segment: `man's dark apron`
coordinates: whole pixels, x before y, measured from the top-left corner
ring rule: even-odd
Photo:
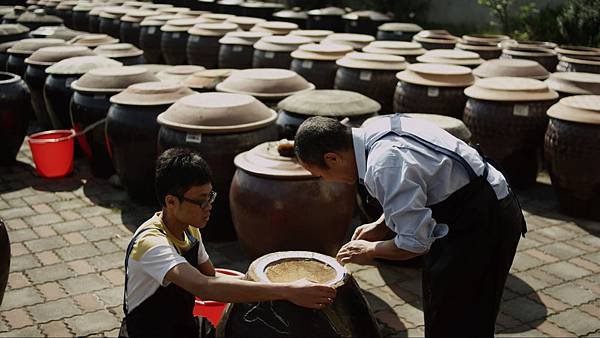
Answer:
[[[526,224],[516,197],[509,188],[509,195],[501,200],[497,199],[495,192],[487,180],[489,162],[487,158],[481,155],[486,165],[483,175],[477,176],[472,168],[463,157],[454,152],[423,139],[416,135],[398,129],[390,131],[400,136],[408,138],[436,152],[444,154],[462,165],[468,173],[470,182],[441,202],[427,207],[431,209],[433,219],[438,223],[448,225],[449,231],[446,236],[435,241],[424,258],[422,281],[423,305],[426,336],[493,336],[497,316],[506,279],[515,254],[520,235],[526,233]]]
[[[128,261],[135,242],[141,233],[152,228],[145,228],[136,234],[129,244],[125,258],[125,285],[123,309],[125,314],[119,335],[121,337],[198,337],[200,332],[198,319],[192,315],[195,302],[195,297],[187,291],[172,283],[165,287],[160,286],[157,291],[129,313],[127,302],[127,277]],[[199,241],[186,230],[186,234],[193,244],[191,248],[184,253],[179,252],[192,266],[196,267],[198,260]]]

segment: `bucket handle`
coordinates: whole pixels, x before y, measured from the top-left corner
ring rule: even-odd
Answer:
[[[79,132],[75,132],[73,136],[71,137],[75,137],[80,136],[85,134],[99,125],[100,125],[106,122],[106,118],[103,118],[93,123],[85,128],[81,131]]]

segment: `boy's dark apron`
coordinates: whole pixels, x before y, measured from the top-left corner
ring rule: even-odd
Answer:
[[[193,316],[193,308],[195,304],[195,297],[187,291],[172,283],[165,287],[159,287],[156,292],[129,313],[127,307],[127,276],[128,260],[138,235],[151,228],[145,228],[135,235],[128,246],[125,259],[125,287],[123,309],[125,314],[119,335],[121,337],[199,337],[200,332],[198,319]],[[186,229],[186,234],[193,244],[191,248],[184,253],[180,253],[192,266],[197,267],[199,243]]]
[[[413,134],[402,131],[392,118],[393,124],[392,132],[401,137],[406,137],[434,151],[444,154],[461,164],[469,174],[470,182],[440,203],[428,206],[432,211],[432,217],[438,223],[448,225],[449,231],[446,236],[435,241],[424,258],[422,283],[425,336],[486,336],[490,337],[494,335],[495,323],[506,279],[515,254],[520,235],[526,233],[526,224],[517,199],[510,189],[508,197],[498,200],[493,189],[487,180],[489,162],[486,157],[482,156],[486,165],[483,175],[477,176],[471,166],[458,154],[421,138]]]

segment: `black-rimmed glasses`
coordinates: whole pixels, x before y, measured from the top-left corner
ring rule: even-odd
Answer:
[[[188,198],[184,196],[179,196],[181,199],[190,203],[198,206],[202,208],[206,208],[207,207],[214,202],[217,196],[217,192],[213,191],[212,191],[208,194],[208,198],[204,200],[196,200]]]

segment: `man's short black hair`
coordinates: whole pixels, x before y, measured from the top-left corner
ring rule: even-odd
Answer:
[[[324,154],[331,152],[337,152],[352,149],[352,137],[351,128],[344,125],[337,120],[332,118],[320,117],[310,117],[303,122],[298,129],[295,138],[295,144],[294,146],[296,155],[302,162],[322,168],[327,168],[324,158]]]
[[[192,187],[207,184],[212,182],[212,175],[209,166],[196,150],[186,148],[170,148],[162,153],[158,158],[156,163],[155,182],[156,193],[160,204],[164,207],[165,203],[164,199],[168,195],[181,196]]]

